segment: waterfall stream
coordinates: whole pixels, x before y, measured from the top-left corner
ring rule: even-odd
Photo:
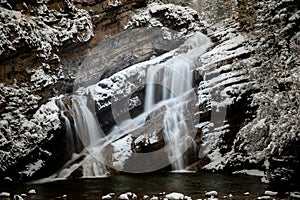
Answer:
[[[186,115],[189,108],[189,100],[183,95],[193,92],[192,81],[193,83],[193,70],[197,64],[197,57],[205,52],[211,44],[209,38],[201,33],[197,33],[188,39],[179,49],[179,53],[166,61],[156,65],[150,66],[147,71],[146,82],[146,89],[144,109],[144,113],[130,121],[126,121],[120,125],[114,127],[110,134],[105,137],[96,118],[88,107],[88,99],[84,96],[72,95],[72,115],[77,135],[80,137],[82,142],[86,148],[79,154],[74,154],[72,159],[64,166],[62,170],[52,177],[66,178],[72,176],[73,171],[79,168],[83,177],[95,177],[104,175],[107,171],[105,164],[111,155],[104,155],[103,150],[105,148],[113,142],[125,136],[131,131],[133,127],[136,129],[143,126],[147,119],[147,115],[159,107],[165,107],[165,111],[163,121],[163,129],[167,155],[173,170],[183,170],[188,166],[182,154],[190,147],[193,142],[194,136],[192,132],[194,129],[188,121]],[[62,110],[62,117],[65,121],[68,130],[70,130],[70,123]],[[60,106],[65,110],[65,106]],[[135,126],[131,126],[133,121]]]

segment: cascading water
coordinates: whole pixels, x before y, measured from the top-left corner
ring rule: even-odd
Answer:
[[[97,120],[93,113],[92,113],[88,107],[88,100],[86,96],[81,95],[75,96],[75,94],[72,98],[73,111],[73,115],[76,131],[81,140],[85,147],[91,146],[98,142],[100,139],[104,137],[103,133]]]
[[[209,38],[201,33],[197,33],[187,40],[178,50],[177,54],[166,61],[148,68],[146,80],[146,92],[144,109],[144,113],[130,121],[124,121],[121,125],[114,127],[112,131],[109,135],[105,136],[100,128],[98,121],[88,107],[88,99],[84,96],[72,96],[72,107],[71,111],[77,135],[81,138],[82,142],[86,148],[79,154],[74,154],[73,158],[67,163],[63,169],[55,175],[55,177],[64,178],[70,177],[68,176],[81,165],[83,177],[89,177],[102,176],[107,172],[106,167],[103,163],[107,163],[107,157],[104,156],[103,149],[113,142],[123,137],[134,129],[141,128],[145,123],[148,114],[154,109],[158,107],[165,107],[165,111],[163,121],[163,129],[169,160],[172,165],[173,170],[181,170],[185,169],[187,164],[184,159],[183,155],[186,150],[191,146],[193,139],[192,129],[194,128],[188,120],[187,117],[190,99],[186,98],[187,94],[193,92],[192,82],[193,80],[193,69],[197,64],[197,60],[198,56],[204,53],[211,44]],[[62,118],[67,119],[62,111]]]
[[[161,101],[160,104],[166,107],[166,110],[164,118],[164,130],[165,140],[168,145],[167,151],[170,161],[177,160],[172,165],[173,170],[182,170],[186,167],[182,156],[187,147],[182,145],[186,143],[181,139],[190,137],[191,130],[189,130],[185,121],[184,111],[187,109],[187,102],[181,102],[176,98],[192,89],[192,73],[193,65],[182,57],[176,56],[163,64],[163,66],[152,66],[148,69],[147,76],[147,80],[145,104],[145,111],[149,111],[156,105],[157,101]],[[158,93],[162,94],[158,98]],[[159,84],[162,87],[158,87]]]
[[[190,145],[193,140],[191,132],[192,132],[191,127],[188,127],[186,120],[185,112],[187,108],[187,101],[181,101],[179,97],[187,92],[192,90],[193,73],[193,69],[195,66],[195,62],[198,56],[205,52],[210,44],[210,39],[201,33],[197,33],[192,37],[181,47],[187,51],[187,52],[174,57],[168,60],[162,65],[151,66],[147,72],[147,82],[145,104],[145,111],[148,111],[154,107],[158,101],[163,101],[159,103],[167,108],[164,119],[164,129],[165,139],[167,143],[167,150],[170,162],[171,161],[177,160],[171,164],[174,171],[182,170],[186,168],[186,164],[183,155]],[[158,93],[162,94],[158,98]],[[160,89],[157,85],[161,85]]]
[[[106,166],[100,161],[105,159],[101,157],[104,156],[98,151],[94,151],[95,147],[94,145],[100,140],[104,138],[104,135],[102,131],[96,118],[88,107],[88,98],[83,95],[72,95],[71,98],[72,107],[68,110],[64,103],[61,99],[57,103],[61,111],[61,115],[65,122],[66,129],[68,140],[68,144],[67,148],[73,152],[73,156],[64,166],[59,172],[50,177],[50,179],[57,178],[62,179],[70,177],[75,170],[80,169],[81,177],[97,177],[105,175],[107,171]],[[79,137],[82,143],[85,148],[79,154],[75,153],[78,149],[78,145],[76,139]],[[71,124],[69,118],[65,115],[68,111],[74,120],[75,132],[72,129]]]

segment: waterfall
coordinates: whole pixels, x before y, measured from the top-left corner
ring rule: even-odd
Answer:
[[[106,166],[100,161],[104,160],[102,153],[96,145],[100,140],[104,138],[104,135],[97,120],[95,116],[91,111],[88,106],[88,98],[83,95],[71,95],[71,107],[69,111],[64,103],[60,98],[57,104],[61,111],[61,116],[65,123],[67,135],[68,142],[66,147],[68,150],[73,152],[72,158],[64,165],[62,169],[49,178],[52,179],[62,179],[69,178],[75,170],[80,169],[82,177],[97,177],[105,175],[107,172]],[[76,152],[78,149],[78,142],[76,141],[79,136],[81,141],[85,148],[78,155]],[[70,120],[66,115],[66,113],[70,113],[70,115],[73,119],[75,128],[75,131],[73,131]]]
[[[104,137],[103,131],[102,130],[99,125],[98,121],[94,115],[90,110],[88,106],[88,99],[86,96],[80,95],[73,95],[72,98],[73,112],[73,116],[76,130],[77,134],[81,139],[81,140],[85,147],[88,147],[93,145],[97,143],[100,139]]]
[[[66,106],[62,99],[60,97],[57,102],[58,108],[59,106],[61,116],[64,121],[65,128],[66,132],[66,147],[65,145],[66,153],[72,152],[71,153],[75,152],[80,149],[78,148],[77,138],[76,134],[73,133],[73,131],[70,120],[67,115],[69,114],[69,111]]]
[[[186,166],[182,155],[187,148],[185,145],[185,138],[190,137],[190,131],[186,123],[184,112],[187,108],[187,101],[181,102],[179,97],[185,93],[192,90],[192,74],[193,64],[188,61],[183,57],[179,56],[175,56],[163,64],[163,66],[151,66],[147,72],[147,81],[145,103],[145,111],[150,111],[160,100],[160,105],[164,105],[166,108],[164,119],[164,134],[165,140],[168,145],[167,151],[170,161],[176,160],[172,165],[173,170],[183,170]]]
[[[82,173],[82,177],[98,177],[107,173],[107,168],[104,163],[110,162],[113,151],[105,151],[105,148],[110,148],[109,145],[130,133],[144,126],[148,116],[153,110],[159,107],[164,107],[163,128],[164,139],[166,144],[166,149],[163,151],[167,153],[169,161],[172,165],[173,170],[185,170],[187,163],[183,155],[188,148],[192,147],[194,126],[191,121],[195,112],[191,112],[189,105],[191,101],[189,94],[194,93],[192,85],[193,79],[193,70],[198,64],[198,56],[204,53],[211,44],[209,38],[201,33],[195,33],[195,35],[189,38],[178,50],[177,54],[161,63],[148,67],[146,78],[146,89],[144,111],[145,112],[133,119],[125,121],[114,127],[109,135],[105,136],[101,129],[97,119],[88,107],[89,99],[83,95],[71,95],[71,108],[67,109],[63,104],[60,106],[62,110],[61,115],[65,122],[67,132],[71,131],[69,135],[70,137],[75,134],[80,138],[85,148],[81,153],[73,155],[72,159],[66,163],[62,170],[55,174],[52,178],[67,178],[71,176],[74,171],[78,170]],[[64,113],[70,112],[74,122],[76,133],[73,132],[68,118]]]
[[[184,160],[183,154],[188,148],[193,140],[192,135],[192,131],[193,127],[189,127],[186,121],[185,112],[187,108],[187,101],[179,97],[192,90],[193,70],[197,62],[198,56],[204,53],[210,44],[210,41],[208,37],[200,33],[196,33],[193,37],[189,38],[181,48],[185,53],[173,57],[162,64],[149,67],[147,71],[146,84],[145,111],[148,111],[154,108],[158,102],[166,107],[166,112],[164,118],[164,130],[165,140],[168,145],[167,151],[170,161],[174,161],[172,165],[173,170],[184,170],[187,164]]]

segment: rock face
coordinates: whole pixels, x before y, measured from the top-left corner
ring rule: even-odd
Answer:
[[[198,163],[194,164],[193,169],[217,170],[230,172],[243,169],[260,169],[266,171],[267,180],[279,182],[292,181],[299,176],[299,157],[300,153],[299,134],[299,115],[300,89],[299,85],[300,21],[299,4],[298,0],[280,1],[223,1],[219,0],[194,2],[202,15],[188,7],[141,0],[77,0],[33,1],[27,2],[2,0],[0,4],[0,131],[0,180],[24,181],[46,176],[58,169],[72,154],[64,148],[66,137],[62,116],[56,102],[63,98],[60,94],[76,92],[91,95],[95,101],[95,111],[104,132],[108,133],[115,124],[123,121],[125,117],[138,115],[143,109],[144,90],[147,67],[162,62],[177,53],[172,51],[157,59],[156,57],[179,46],[186,37],[196,31],[206,32],[215,44],[208,52],[199,57],[195,73],[199,107],[196,142],[200,147]],[[149,118],[149,125],[137,131],[146,131],[142,139],[133,135],[124,139],[130,152],[150,152],[164,146],[160,125],[153,119]],[[129,156],[125,163],[122,152],[116,156],[115,164],[125,168],[136,163],[135,159]],[[143,129],[151,129],[156,124],[156,143],[146,143],[154,136]],[[113,110],[116,104],[128,103],[127,110]],[[218,24],[210,18],[217,13]],[[116,148],[121,140],[111,145]],[[207,24],[199,19],[206,19]],[[192,6],[191,2],[183,2]],[[79,169],[76,173],[81,174]]]
[[[1,64],[0,78],[1,82],[0,102],[1,158],[0,178],[15,181],[23,181],[44,176],[51,173],[61,166],[70,156],[63,147],[66,139],[64,124],[61,119],[60,111],[56,103],[60,97],[53,97],[64,92],[70,93],[83,84],[90,84],[89,80],[82,81],[78,76],[78,67],[82,67],[80,72],[89,70],[84,66],[91,66],[92,70],[97,69],[98,71],[88,71],[97,77],[91,81],[99,80],[131,65],[167,51],[181,44],[180,35],[173,38],[172,47],[168,43],[169,39],[162,37],[166,33],[172,37],[172,33],[165,31],[162,27],[167,18],[160,16],[157,21],[161,21],[160,27],[150,33],[148,30],[142,40],[132,44],[134,38],[144,34],[146,29],[140,29],[132,33],[132,27],[127,26],[128,31],[123,34],[117,36],[111,40],[107,40],[99,46],[99,42],[122,31],[130,20],[135,23],[136,17],[130,18],[135,9],[146,6],[146,2],[139,0],[117,1],[69,1],[35,1],[26,3],[19,1],[1,1],[1,40],[0,44]],[[188,11],[189,22],[178,16],[178,22],[183,28],[193,21],[198,24],[199,15],[190,9],[181,7],[173,7],[167,8],[163,6],[157,5],[157,10],[150,14],[158,12],[162,15],[166,11],[166,16],[171,15],[176,9],[180,8],[179,12]],[[114,41],[117,37],[121,47],[117,53]],[[202,26],[194,26],[184,32],[185,34]],[[146,23],[140,26],[135,24],[134,28],[151,26]],[[104,67],[99,66],[99,60],[104,54],[107,58],[100,60]],[[129,34],[133,40],[127,41]],[[149,7],[144,12],[149,12]],[[177,31],[181,31],[179,26]],[[163,42],[168,42],[165,46]],[[81,65],[82,61],[86,65]]]
[[[57,138],[56,135],[64,135],[61,131],[61,123],[59,117],[59,110],[55,104],[54,99],[51,99],[55,93],[56,89],[56,84],[64,78],[63,70],[58,53],[58,49],[64,44],[70,42],[84,42],[89,40],[93,35],[92,25],[90,17],[86,11],[75,8],[73,4],[68,1],[57,1],[53,2],[33,1],[27,3],[19,1],[1,1],[0,10],[0,23],[1,31],[0,54],[1,54],[0,83],[1,90],[0,95],[0,129],[1,147],[0,151],[1,163],[0,176],[3,180],[7,175],[15,181],[22,179],[25,180],[29,177],[37,175],[36,172],[45,166],[50,165],[48,161],[57,159],[56,163],[61,163],[60,153],[51,147],[51,138]],[[63,140],[59,139],[56,144],[60,147]],[[62,149],[56,148],[59,152]]]
[[[265,170],[267,178],[271,181],[278,182],[289,180],[296,181],[293,177],[299,176],[299,129],[297,117],[299,96],[299,81],[295,78],[299,72],[299,19],[299,4],[294,1],[285,2],[281,1],[266,2],[262,1],[251,1],[247,2],[239,1],[234,15],[238,24],[226,21],[225,24],[214,26],[211,36],[217,42],[217,46],[200,58],[204,64],[199,70],[206,75],[203,82],[200,82],[199,92],[200,104],[203,108],[200,126],[203,134],[203,160],[210,158],[209,164],[203,161],[198,164],[209,170],[233,171],[243,169],[257,169]],[[218,122],[218,118],[211,120],[212,113],[222,113],[227,106],[225,122],[222,126],[210,122]],[[259,10],[254,12],[252,7]],[[226,27],[223,31],[221,27]]]

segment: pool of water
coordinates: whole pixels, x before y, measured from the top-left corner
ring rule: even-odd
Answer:
[[[0,192],[8,192],[15,194],[27,193],[31,189],[35,189],[37,194],[29,196],[25,199],[56,199],[66,194],[68,199],[79,200],[84,200],[101,199],[102,196],[112,192],[116,193],[116,195],[130,191],[135,193],[141,198],[145,195],[157,195],[162,192],[170,193],[171,192],[178,192],[190,196],[194,199],[204,198],[204,192],[214,190],[218,191],[220,199],[231,194],[233,195],[234,199],[256,199],[269,189],[267,184],[261,184],[260,177],[256,177],[244,175],[225,175],[206,173],[152,173],[150,174],[141,174],[119,175],[95,179],[65,180],[61,181],[50,182],[39,184],[27,183],[29,184],[9,185],[0,185]],[[245,192],[250,192],[249,196],[244,195]]]

